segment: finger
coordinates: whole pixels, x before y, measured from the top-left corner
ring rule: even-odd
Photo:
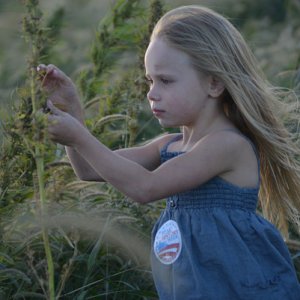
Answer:
[[[49,98],[47,101],[47,106],[50,111],[50,113],[54,114],[52,115],[60,116],[64,114],[64,112],[55,106]]]
[[[49,73],[53,72],[54,69],[59,69],[56,66],[51,64],[47,65],[43,64],[39,64],[36,69],[38,73],[39,72],[45,73],[43,72]]]
[[[55,85],[60,84],[69,83],[72,81],[71,80],[67,75],[54,65],[52,64],[47,65],[41,64],[37,66],[37,70],[42,87],[50,90],[53,88],[53,84]]]
[[[53,134],[49,129],[48,131],[48,136],[52,142],[57,143],[58,143],[58,139],[56,138],[55,134]]]
[[[38,75],[38,79],[42,81],[44,80],[45,76],[47,73],[47,69],[46,65],[42,64],[41,64],[37,66],[36,70]]]
[[[47,83],[46,80],[49,79],[49,76],[52,72],[53,74],[54,69],[52,68],[50,68],[44,64],[39,64],[36,69],[39,78],[41,82],[41,86],[44,87],[46,87],[48,85],[49,81]]]
[[[57,125],[59,121],[58,122],[57,116],[49,114],[47,117],[48,125],[48,132],[52,134],[52,131],[55,129],[53,129],[55,125]]]
[[[43,64],[39,64],[36,69],[38,73],[42,73],[47,71],[47,66]]]
[[[55,68],[47,66],[49,67],[46,67],[46,69],[42,69],[42,71],[44,75],[42,82],[42,85],[43,87],[47,85],[48,82],[49,84],[49,79],[54,80],[56,80],[55,76],[56,74]]]
[[[61,81],[61,82],[70,81],[69,77],[62,71],[59,68],[52,64],[49,64],[47,67],[47,72],[46,76],[50,78],[52,78]]]

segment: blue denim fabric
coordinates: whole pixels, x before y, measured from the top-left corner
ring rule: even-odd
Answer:
[[[182,247],[179,257],[174,263],[167,265],[162,263],[155,255],[152,246],[152,254],[151,258],[153,275],[160,300],[274,300],[300,300],[300,288],[291,259],[289,252],[280,234],[274,226],[255,212],[258,198],[258,188],[240,188],[225,181],[221,178],[216,177],[200,187],[187,192],[177,194],[167,199],[167,205],[153,229],[152,238],[154,240],[157,232],[162,225],[169,220],[173,220],[177,223],[181,233]],[[182,153],[167,152],[167,147],[161,151],[162,162],[163,162]]]

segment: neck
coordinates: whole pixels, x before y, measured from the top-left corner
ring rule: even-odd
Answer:
[[[198,120],[198,122],[192,126],[183,126],[182,131],[183,135],[182,144],[184,150],[187,150],[194,146],[200,139],[209,134],[220,130],[229,129],[234,129],[235,127],[225,115],[223,111],[209,117],[211,118],[206,118]]]

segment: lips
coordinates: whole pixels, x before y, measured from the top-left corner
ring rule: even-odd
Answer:
[[[158,116],[164,113],[165,111],[160,109],[154,108],[152,108],[152,111],[155,116]]]

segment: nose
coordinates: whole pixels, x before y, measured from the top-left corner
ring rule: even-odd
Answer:
[[[150,88],[147,94],[147,97],[149,101],[159,101],[160,99],[160,97],[157,91],[156,91],[152,88],[154,87]]]

